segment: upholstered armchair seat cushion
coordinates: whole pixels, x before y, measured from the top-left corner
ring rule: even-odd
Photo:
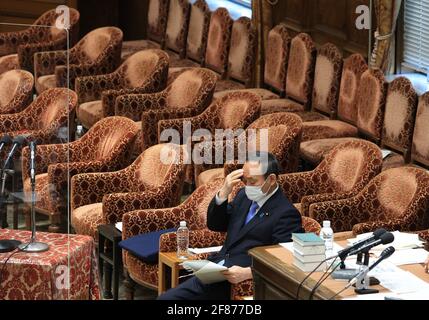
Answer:
[[[44,75],[46,76],[42,76],[38,77],[35,84],[36,90],[39,94],[44,91],[51,88],[55,88],[56,86],[56,76],[54,75]]]
[[[97,227],[103,223],[103,214],[102,203],[95,203],[87,205],[74,209],[72,217],[72,224],[74,229],[77,234],[82,234],[91,236],[95,239],[98,239],[98,232]]]
[[[76,113],[79,120],[85,128],[91,128],[92,126],[103,118],[103,110],[102,101],[100,100],[95,100],[97,101],[92,101],[81,104],[79,106]]]
[[[236,81],[228,79],[224,80],[221,80],[217,82],[216,88],[216,92],[220,91],[231,90],[237,90],[244,89],[245,87],[245,85]]]
[[[302,120],[304,122],[311,122],[316,121],[329,120],[329,117],[317,112],[310,111],[308,112],[295,112],[295,114],[299,116]]]
[[[170,67],[169,74],[173,74],[177,72],[179,72],[186,68],[192,68],[201,67],[199,63],[188,59],[182,59],[176,60],[172,59],[174,60],[170,60]]]
[[[300,148],[300,156],[306,161],[314,165],[319,164],[329,152],[337,146],[343,143],[351,141],[360,140],[356,138],[339,138],[335,139],[319,139],[302,142]]]
[[[233,91],[246,92],[250,92],[255,94],[261,97],[262,100],[278,99],[279,97],[278,95],[269,90],[261,88],[248,88],[250,89],[245,89],[235,90]],[[214,97],[215,100],[220,99],[227,95],[228,94],[232,92],[228,90],[225,91],[223,91],[215,92]]]
[[[124,41],[122,47],[122,59],[124,60],[126,59],[133,54],[139,51],[149,49],[161,49],[161,45],[158,43],[151,40],[133,40],[131,41]]]
[[[18,54],[11,54],[9,55],[8,55],[0,57],[0,74],[11,70],[20,69]]]
[[[358,137],[358,128],[352,125],[342,121],[336,120],[320,120],[322,121],[305,122],[303,125],[303,141],[306,141],[318,139],[338,138],[347,137]]]
[[[262,115],[264,115],[281,112],[303,112],[305,107],[301,104],[294,101],[290,99],[269,99],[271,100],[266,100],[262,101],[261,112]]]

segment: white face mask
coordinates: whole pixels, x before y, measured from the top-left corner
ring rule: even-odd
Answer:
[[[266,181],[260,186],[246,186],[245,188],[245,192],[248,199],[252,201],[258,202],[263,199],[266,195],[267,194],[262,191],[262,187],[265,185]]]

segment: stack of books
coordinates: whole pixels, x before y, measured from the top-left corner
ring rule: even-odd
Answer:
[[[294,265],[300,269],[305,272],[309,272],[314,270],[318,266],[321,261],[325,260],[325,244],[323,239],[313,233],[303,233],[301,234],[293,234],[292,236],[294,252]],[[322,271],[326,269],[326,263],[323,263],[316,271]]]

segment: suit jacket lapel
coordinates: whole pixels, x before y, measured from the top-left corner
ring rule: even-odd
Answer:
[[[277,198],[280,194],[282,192],[280,188],[275,194],[260,208],[258,212],[255,216],[248,224],[244,225],[245,220],[247,216],[251,203],[252,202],[248,199],[246,197],[246,201],[243,201],[246,205],[247,210],[243,216],[240,220],[241,220],[240,228],[238,234],[234,236],[229,246],[231,246],[241,239],[243,237],[250,231],[255,227],[266,219],[266,217],[272,214],[272,209],[276,207],[277,202]],[[247,207],[247,201],[249,205]]]

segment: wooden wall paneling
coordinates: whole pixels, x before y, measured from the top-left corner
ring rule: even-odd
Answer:
[[[292,36],[300,32],[305,32],[310,34],[318,46],[320,46],[327,42],[332,42],[343,50],[345,56],[358,52],[367,57],[368,53],[368,48],[369,30],[357,30],[355,23],[357,18],[356,9],[359,5],[369,5],[370,0],[280,0],[274,9],[274,20],[275,24],[282,22],[286,24]]]

